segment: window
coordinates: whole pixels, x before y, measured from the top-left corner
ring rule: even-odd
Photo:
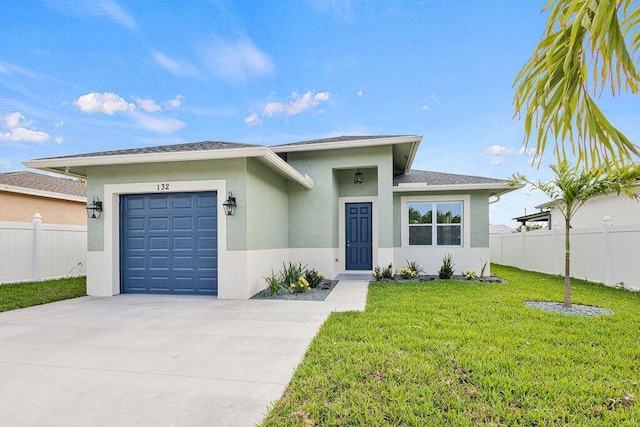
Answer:
[[[448,201],[446,202],[411,202],[407,203],[408,208],[409,246],[462,246],[462,221],[463,203],[460,201]]]

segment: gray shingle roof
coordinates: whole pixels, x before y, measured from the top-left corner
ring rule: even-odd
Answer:
[[[409,136],[413,135],[376,135],[354,136],[356,135],[348,136],[342,136],[334,137],[312,140],[289,143],[276,145],[272,147],[279,147],[288,146],[303,145],[324,143],[341,142],[346,142],[362,140],[380,139],[387,138]]]
[[[256,147],[261,145],[228,142],[208,141],[202,141],[204,142],[189,143],[137,148],[117,150],[97,152],[64,156],[52,157],[47,159],[86,157],[111,156],[158,153],[201,151],[223,149],[228,149],[252,147]]]
[[[396,175],[394,178],[394,185],[409,183],[423,183],[429,185],[444,185],[467,184],[481,184],[502,183],[506,183],[509,181],[497,179],[475,176],[453,174],[429,171],[411,170],[404,174]]]
[[[56,177],[27,171],[18,172],[0,173],[0,184],[8,185],[22,188],[38,190],[75,196],[86,197],[86,184],[84,183],[69,179]]]

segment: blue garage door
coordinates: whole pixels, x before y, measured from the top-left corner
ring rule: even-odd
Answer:
[[[196,193],[175,193],[124,195],[120,196],[121,288],[122,293],[148,293],[217,295],[217,201],[215,192],[200,192]]]

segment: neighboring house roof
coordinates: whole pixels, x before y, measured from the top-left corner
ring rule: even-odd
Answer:
[[[490,234],[503,233],[510,233],[514,231],[515,230],[511,227],[504,224],[490,224],[489,232]]]
[[[16,172],[0,173],[0,191],[5,191],[38,196],[86,202],[86,184],[75,180],[26,171]]]
[[[519,222],[524,225],[528,222],[549,222],[551,218],[551,214],[548,210],[546,211],[542,211],[513,218],[512,219]]]
[[[510,181],[498,179],[476,176],[454,174],[430,171],[414,170],[410,170],[409,172],[394,176],[394,192],[419,191],[449,191],[474,189],[481,190],[489,190],[492,195],[498,196],[522,187],[522,185],[516,186],[511,186]]]

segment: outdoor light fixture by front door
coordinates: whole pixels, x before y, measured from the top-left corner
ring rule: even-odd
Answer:
[[[236,206],[236,199],[233,195],[231,191],[230,192],[229,190],[227,199],[223,204],[225,215],[229,216],[233,216],[235,212]]]
[[[362,173],[359,168],[356,173],[354,175],[354,184],[362,184],[363,182],[363,173]]]
[[[88,204],[86,208],[88,217],[92,219],[96,219],[99,218],[101,213],[103,209],[103,204],[96,195],[95,197],[94,195],[92,202],[92,203]]]

